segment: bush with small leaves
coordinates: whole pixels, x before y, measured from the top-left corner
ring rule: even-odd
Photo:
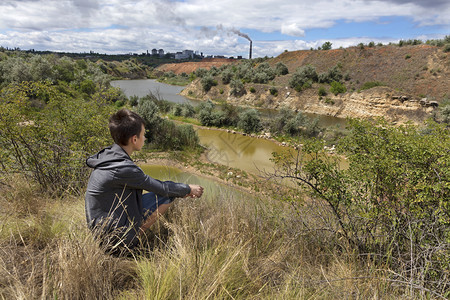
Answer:
[[[323,83],[330,83],[334,81],[340,82],[342,79],[343,75],[342,75],[340,67],[337,65],[331,68],[327,71],[323,73],[319,74],[318,78],[318,82]]]
[[[248,133],[257,132],[261,130],[261,121],[260,114],[254,109],[250,109],[242,112],[239,115],[238,127],[244,130],[245,133]]]
[[[233,78],[233,74],[231,70],[232,69],[226,68],[228,69],[223,70],[221,74],[221,79],[223,84],[229,84],[232,78]]]
[[[271,95],[276,96],[274,97],[278,96],[278,91],[275,87],[271,87],[269,90]]]
[[[278,62],[275,66],[276,73],[279,75],[287,75],[289,72],[288,68],[284,63],[280,62]]]
[[[326,96],[327,94],[327,92],[324,86],[320,86],[318,91],[318,95],[321,96]]]
[[[336,81],[333,81],[331,84],[330,92],[334,94],[335,95],[337,95],[341,93],[345,93],[347,90],[344,84],[341,83]]]
[[[201,83],[202,85],[203,91],[207,92],[212,88],[210,87],[215,86],[217,85],[217,81],[215,81],[213,77],[210,75],[206,75],[201,79]]]
[[[448,44],[445,44],[443,48],[443,52],[450,52],[450,43],[446,43]]]
[[[201,68],[197,69],[197,70],[193,72],[197,77],[202,78],[208,74],[208,70],[207,70],[203,68]]]
[[[233,79],[230,83],[230,94],[233,96],[242,96],[245,92],[244,84],[243,84],[241,80],[237,79]]]
[[[289,81],[289,86],[297,91],[300,91],[309,85],[310,87],[312,82],[316,82],[318,78],[317,73],[315,67],[314,67],[310,65],[306,65],[299,68],[298,68]]]

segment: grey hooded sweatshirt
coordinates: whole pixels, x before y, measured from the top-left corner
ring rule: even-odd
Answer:
[[[142,194],[143,190],[149,191],[161,196],[172,197],[183,197],[190,193],[190,188],[187,184],[168,181],[159,181],[145,174],[131,159],[125,151],[118,144],[115,144],[102,150],[96,154],[87,158],[86,163],[93,170],[90,176],[85,197],[85,207],[87,220],[89,228],[97,234],[101,236],[113,232],[118,239],[129,247],[134,247],[138,241],[137,237],[143,218]]]

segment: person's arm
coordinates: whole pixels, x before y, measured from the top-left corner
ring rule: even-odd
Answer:
[[[162,196],[171,197],[185,197],[191,193],[191,189],[188,184],[172,182],[173,181],[161,181],[153,178],[145,174],[139,167],[135,166],[128,167],[130,168],[120,170],[120,174],[116,174],[122,183],[127,185],[128,188],[132,188],[145,190]]]

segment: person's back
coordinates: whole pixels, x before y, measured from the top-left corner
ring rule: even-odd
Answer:
[[[144,230],[150,227],[156,219],[158,215],[164,213],[171,204],[175,197],[195,196],[200,197],[204,189],[197,185],[190,185],[168,181],[160,181],[152,178],[144,173],[132,160],[130,156],[133,152],[141,150],[145,140],[144,135],[145,131],[143,119],[137,114],[123,108],[111,117],[109,126],[112,137],[116,143],[89,157],[86,161],[87,165],[93,169],[88,184],[85,199],[86,218],[89,226],[104,243],[107,238],[109,243],[118,244],[131,248],[137,244],[140,231]],[[143,190],[150,192],[142,195]]]

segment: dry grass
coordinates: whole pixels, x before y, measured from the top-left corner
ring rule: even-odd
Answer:
[[[239,199],[227,194],[206,197],[199,199],[180,199],[166,217],[154,226],[144,242],[144,247],[131,258],[120,258],[109,256],[100,248],[85,228],[83,198],[54,199],[39,195],[35,187],[17,180],[8,188],[3,188],[0,198],[0,245],[0,299],[251,299],[378,299],[421,298],[420,291],[392,285],[389,271],[375,265],[368,256],[358,256],[333,233],[334,229],[326,226],[327,208],[316,204],[296,208],[273,200],[264,200],[244,197]]]

